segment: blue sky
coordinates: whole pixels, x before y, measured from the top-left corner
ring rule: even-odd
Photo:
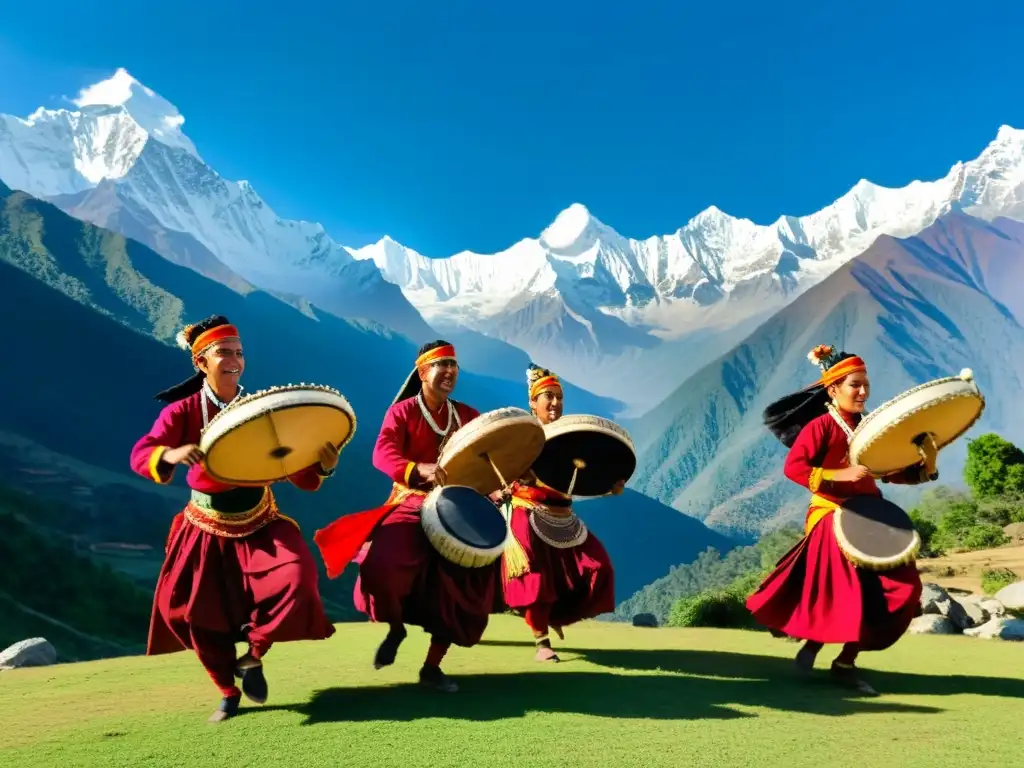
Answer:
[[[180,1],[155,5],[148,18],[139,2],[49,0],[0,10],[0,111],[24,116],[40,105],[53,106],[121,66],[179,107],[201,155],[228,179],[246,178],[281,215],[320,221],[340,241],[358,246],[386,233],[430,256],[444,256],[463,249],[490,252],[540,232],[561,209],[578,200],[627,237],[672,232],[709,204],[764,225],[784,214],[804,215],[828,204],[863,177],[887,186],[943,176],[955,161],[976,157],[1004,122],[1024,129],[1024,58],[1019,54],[1024,3],[999,0],[975,5],[937,1],[645,3],[524,2],[354,3]]]

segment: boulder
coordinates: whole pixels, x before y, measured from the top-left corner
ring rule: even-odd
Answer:
[[[999,601],[993,598],[986,597],[979,601],[979,605],[989,614],[990,618],[996,618],[1006,615],[1006,610],[1004,605]]]
[[[7,670],[26,667],[51,665],[56,663],[57,657],[55,648],[44,638],[37,637],[21,641],[10,646],[0,653],[0,670]]]
[[[926,583],[922,585],[921,605],[921,613],[937,615],[941,613],[939,609],[939,603],[948,600],[949,596],[946,590],[936,584],[930,583]]]
[[[982,625],[989,620],[990,614],[982,604],[983,595],[968,594],[958,595],[953,599],[963,610],[963,619],[964,623],[959,625],[961,629]]]
[[[1024,620],[1002,617],[994,618],[982,625],[964,630],[964,635],[982,639],[1024,640]]]
[[[632,620],[633,626],[636,627],[657,627],[658,623],[656,617],[650,613],[641,613],[635,615]]]
[[[1004,606],[1007,611],[1014,612],[1024,612],[1024,581],[1020,581],[1007,586],[997,592],[994,598]]]
[[[954,623],[944,616],[935,614],[924,614],[915,618],[909,626],[908,631],[913,634],[959,634],[960,630]]]

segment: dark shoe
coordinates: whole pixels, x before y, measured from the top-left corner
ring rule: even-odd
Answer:
[[[405,638],[407,633],[403,626],[400,631],[391,630],[378,648],[376,652],[373,665],[375,669],[380,669],[384,667],[392,665],[395,661],[399,647]]]
[[[208,722],[213,723],[221,722],[236,715],[239,709],[240,700],[240,696],[236,695],[231,697],[224,697],[220,703],[217,710],[209,717]]]
[[[443,692],[450,693],[458,692],[458,685],[450,678],[438,667],[425,664],[421,669],[419,673],[419,681],[421,685]]]
[[[266,702],[268,695],[268,685],[264,675],[262,662],[255,659],[247,653],[236,664],[235,676],[241,678],[241,688],[246,697],[255,703],[262,704]]]
[[[843,665],[833,661],[831,668],[831,674],[833,681],[845,687],[854,689],[861,693],[871,696],[878,696],[877,692],[867,681],[862,678],[858,669],[852,665]]]
[[[818,645],[813,645],[809,642],[804,644],[798,652],[795,658],[795,663],[798,674],[805,677],[810,675],[813,670],[817,655],[822,647]]]

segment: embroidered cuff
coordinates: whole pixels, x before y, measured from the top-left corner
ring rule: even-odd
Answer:
[[[413,470],[416,466],[414,462],[408,462],[403,477],[403,481],[406,486],[409,486]]]
[[[168,484],[173,476],[173,467],[171,467],[166,477],[161,474],[159,464],[162,457],[168,448],[167,446],[157,446],[152,452],[149,459],[148,466],[149,472],[152,480],[159,484]]]

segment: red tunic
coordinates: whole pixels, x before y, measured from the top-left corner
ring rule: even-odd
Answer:
[[[193,648],[215,682],[226,694],[233,689],[235,642],[245,638],[242,625],[248,625],[248,639],[257,658],[264,655],[274,641],[330,638],[335,629],[324,613],[318,590],[316,563],[295,522],[282,515],[241,538],[227,538],[202,530],[180,513],[172,521],[165,557],[156,586],[147,650],[148,656]],[[169,483],[176,467],[158,461],[165,450],[199,442],[203,423],[202,392],[164,407],[150,431],[137,442],[131,453],[130,465],[137,474],[161,484]],[[187,482],[190,488],[210,495],[230,491],[233,487],[212,479],[199,463],[188,469]],[[315,492],[322,482],[314,465],[288,478],[295,486]],[[211,419],[220,409],[207,399],[208,414]]]
[[[331,576],[337,576],[352,559],[361,565],[354,592],[355,607],[377,622],[412,624],[422,627],[439,641],[470,647],[480,640],[497,596],[496,568],[464,568],[444,559],[432,546],[421,526],[419,511],[429,487],[417,482],[411,471],[416,463],[436,463],[439,457],[440,438],[423,417],[416,396],[395,403],[386,412],[373,454],[373,465],[396,483],[390,498],[382,507],[342,517],[314,536]],[[480,415],[478,411],[464,404],[454,403],[463,425]],[[442,428],[448,424],[445,410],[433,418]]]
[[[512,610],[528,612],[531,619],[541,625],[561,627],[614,610],[614,572],[611,561],[604,547],[592,531],[588,531],[587,538],[578,546],[563,548],[553,547],[538,536],[530,523],[530,506],[546,504],[562,495],[542,488],[515,484],[513,493],[517,500],[513,505],[511,520],[512,533],[525,552],[529,567],[526,573],[503,580],[504,603]],[[536,631],[545,631],[547,626],[535,626]]]
[[[871,476],[854,483],[831,481],[830,476],[836,470],[848,466],[848,437],[831,414],[825,414],[805,425],[787,456],[784,472],[787,477],[814,493],[809,507],[804,538],[782,558],[757,591],[747,599],[747,606],[759,623],[791,637],[825,643],[859,642],[861,650],[882,650],[893,644],[905,631],[918,610],[922,585],[914,563],[879,573],[855,567],[841,552],[832,526],[835,505],[854,495],[882,495]],[[890,482],[907,484],[919,481],[916,467],[886,478]],[[845,415],[852,430],[856,417]]]

